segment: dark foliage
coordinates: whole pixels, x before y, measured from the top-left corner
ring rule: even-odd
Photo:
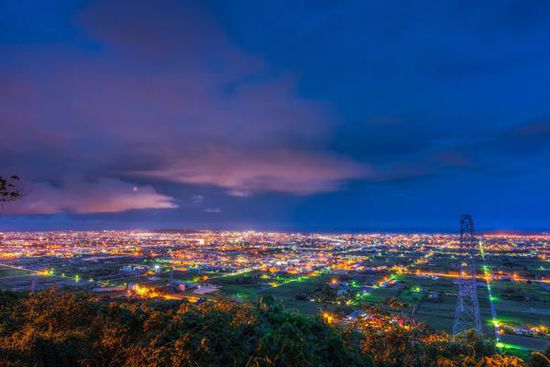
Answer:
[[[85,293],[54,289],[24,296],[0,291],[0,366],[86,366],[299,366],[526,366],[522,361],[498,355],[490,357],[492,349],[475,334],[466,334],[456,342],[451,342],[446,334],[434,333],[423,325],[385,322],[392,316],[380,313],[371,321],[339,327],[328,324],[319,317],[310,317],[287,311],[272,296],[264,297],[255,305],[226,302],[209,302],[199,305],[179,304],[151,301],[103,300]]]
[[[6,292],[0,297],[0,366],[367,366],[367,360],[361,355],[358,346],[347,344],[339,331],[318,319],[287,312],[272,300],[267,299],[256,307],[228,302],[208,303],[197,306],[186,304],[174,306],[151,302],[100,301],[84,293],[50,290],[25,298],[18,298]]]
[[[22,195],[20,190],[16,184],[19,180],[19,176],[12,176],[6,177],[0,176],[0,203],[4,203],[20,199]]]

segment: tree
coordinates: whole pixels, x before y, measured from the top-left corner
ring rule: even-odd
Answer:
[[[2,205],[7,202],[15,201],[21,198],[22,194],[19,187],[15,184],[20,180],[18,176],[13,175],[8,177],[0,176],[0,202]]]
[[[536,367],[546,367],[550,366],[550,344],[546,349],[544,353],[538,352],[534,352],[532,353],[531,366]]]

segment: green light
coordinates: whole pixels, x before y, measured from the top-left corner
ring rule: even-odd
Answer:
[[[495,345],[498,347],[496,348],[509,349],[527,350],[529,349],[518,345],[506,343],[500,342],[497,343]]]

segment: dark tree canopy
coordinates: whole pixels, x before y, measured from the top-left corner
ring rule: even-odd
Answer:
[[[492,346],[473,332],[467,333],[454,341],[446,333],[437,333],[420,323],[408,320],[406,324],[388,322],[392,316],[372,309],[367,310],[373,317],[344,326],[325,322],[320,318],[287,311],[274,297],[263,297],[256,305],[219,301],[212,301],[199,305],[177,302],[99,299],[83,292],[48,290],[28,295],[0,291],[0,366],[66,367],[119,366],[133,367],[150,366],[244,366],[248,367],[271,366],[291,367],[324,366],[421,367],[425,366],[458,367],[526,367],[526,363],[516,357],[497,354]],[[541,355],[531,361],[531,366],[541,366],[547,356]]]
[[[20,187],[16,184],[20,180],[18,176],[13,175],[11,176],[0,176],[0,203],[4,203],[17,200],[21,198],[22,194],[21,195]]]

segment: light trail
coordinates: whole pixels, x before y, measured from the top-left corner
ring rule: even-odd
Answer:
[[[73,276],[75,277],[68,276],[64,274],[51,274],[46,271],[46,273],[44,270],[40,271],[35,270],[26,268],[19,266],[15,266],[7,264],[1,263],[0,262],[0,267],[5,267],[18,270],[30,272],[33,275],[43,277],[56,277],[65,279],[69,279],[73,280],[78,283],[79,282],[83,280],[79,275]],[[94,281],[90,280],[87,282],[91,283]]]
[[[490,281],[491,283],[492,276],[488,266],[487,265],[485,255],[485,251],[483,245],[483,243],[480,239],[479,244],[479,248],[480,254],[482,258],[483,263],[482,267],[487,288],[490,308],[491,312],[492,322],[494,327],[496,344],[497,348],[501,349],[501,345],[499,337],[500,333],[499,324],[496,313],[495,304],[494,306],[492,291]]]
[[[403,274],[421,276],[433,276],[451,278],[458,278],[458,273],[444,273],[438,272],[416,271],[403,271]],[[541,280],[534,279],[530,279],[518,277],[514,281],[521,282],[528,282],[550,284],[550,279],[539,279]],[[479,280],[485,280],[484,276],[477,276],[476,278]],[[496,279],[499,280],[498,276]]]
[[[0,266],[9,268],[18,270],[27,271],[29,272],[38,274],[40,272],[33,270],[24,268],[19,266],[15,266],[6,264],[0,263]]]

